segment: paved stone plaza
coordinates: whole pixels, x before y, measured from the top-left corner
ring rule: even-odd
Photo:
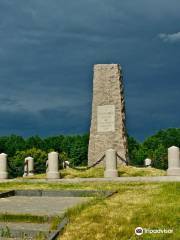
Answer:
[[[21,237],[26,236],[25,240],[26,239],[36,239],[37,236],[41,235],[42,239],[49,239],[59,233],[59,231],[68,223],[67,217],[64,217],[64,213],[70,208],[78,205],[92,200],[95,195],[100,194],[104,196],[104,192],[75,190],[74,191],[68,190],[67,191],[63,190],[56,191],[50,190],[13,190],[5,192],[0,192],[0,214],[11,215],[18,217],[20,215],[24,215],[48,217],[47,218],[46,222],[42,223],[35,222],[31,222],[24,220],[17,222],[11,221],[11,219],[7,221],[0,221],[0,239],[5,239],[7,238],[3,238],[7,233],[8,237],[7,239],[11,239],[10,237],[13,237],[13,239],[25,239]],[[59,223],[56,230],[52,230],[51,226],[52,220],[55,216],[60,216],[64,218]],[[106,194],[110,194],[107,190]]]
[[[50,224],[46,223],[41,224],[39,223],[28,223],[20,222],[22,223],[16,222],[0,222],[0,228],[3,228],[8,227],[10,229],[16,230],[27,231],[27,230],[32,231],[32,230],[35,231],[43,232],[45,231],[49,231],[50,227]]]

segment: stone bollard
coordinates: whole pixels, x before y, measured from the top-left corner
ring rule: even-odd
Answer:
[[[109,149],[106,151],[105,158],[105,166],[104,177],[107,178],[111,178],[118,177],[117,164],[117,158],[116,151],[113,149]]]
[[[59,179],[60,177],[60,175],[58,169],[58,153],[56,152],[52,152],[48,154],[48,168],[47,175],[47,179]]]
[[[151,167],[152,161],[151,159],[147,158],[144,160],[144,163],[145,167]]]
[[[24,172],[23,177],[32,176],[34,175],[34,159],[31,157],[26,157],[24,161]]]
[[[1,153],[0,156],[0,179],[7,179],[8,178],[7,165],[7,154],[3,153]]]
[[[32,157],[28,157],[24,160],[28,162],[28,176],[33,176],[34,174],[34,159]]]
[[[178,147],[173,146],[168,149],[168,166],[167,175],[174,176],[180,176],[180,151]]]

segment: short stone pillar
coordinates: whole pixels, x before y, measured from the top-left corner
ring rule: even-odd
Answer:
[[[147,158],[144,160],[144,163],[145,167],[151,167],[152,161],[151,159]]]
[[[48,164],[47,179],[59,179],[60,177],[60,175],[58,169],[58,162],[59,164],[58,153],[56,152],[52,152],[48,154]]]
[[[105,166],[104,177],[107,178],[111,178],[118,177],[117,164],[117,158],[116,151],[113,149],[108,149],[105,154]]]
[[[34,159],[31,157],[26,157],[28,158],[24,159],[28,161],[28,176],[33,176],[34,174]]]
[[[1,153],[0,156],[0,179],[7,179],[8,178],[7,165],[7,154],[3,153]]]
[[[168,166],[167,175],[174,176],[180,176],[180,151],[178,147],[174,146],[173,146],[168,149]]]
[[[32,176],[34,175],[34,158],[30,157],[26,157],[28,158],[25,158],[24,163],[24,172],[23,177]]]

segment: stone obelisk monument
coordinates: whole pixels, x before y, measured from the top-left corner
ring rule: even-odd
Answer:
[[[98,64],[94,66],[93,91],[92,116],[91,122],[90,135],[88,155],[88,164],[89,166],[93,164],[100,159],[104,155],[106,150],[111,149],[111,148],[117,151],[118,155],[120,155],[123,159],[127,160],[127,141],[125,123],[125,105],[123,92],[122,71],[120,65],[116,64]],[[120,160],[118,164],[122,163]]]

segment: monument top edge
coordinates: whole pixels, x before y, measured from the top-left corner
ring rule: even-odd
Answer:
[[[111,64],[94,64],[94,68],[96,68],[100,67],[98,68],[107,67],[105,68],[110,67],[117,67],[117,65],[120,69],[121,67],[121,65],[116,63],[117,64],[113,63]]]

